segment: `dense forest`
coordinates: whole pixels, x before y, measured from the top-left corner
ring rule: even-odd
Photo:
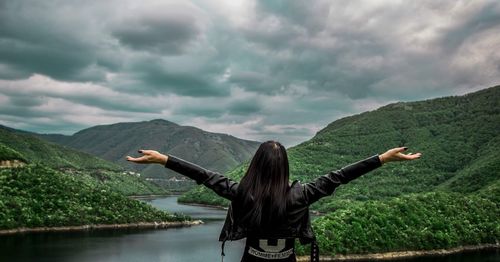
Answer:
[[[127,195],[167,194],[168,192],[146,181],[136,173],[124,170],[119,166],[93,156],[41,140],[27,133],[4,127],[0,127],[0,161],[20,161],[23,165],[15,168],[9,167],[0,167],[0,229],[7,229],[23,227],[62,226],[94,224],[104,224],[163,221],[176,221],[189,219],[184,216],[160,211],[140,201],[129,199]]]
[[[158,210],[143,202],[131,199],[107,185],[97,184],[92,179],[81,179],[76,176],[63,173],[41,164],[31,164],[23,167],[0,169],[0,229],[7,229],[23,227],[46,227],[100,224],[115,224],[139,222],[183,221],[190,219],[182,215],[172,214]]]
[[[322,249],[333,255],[337,253],[365,253],[370,252],[415,249],[431,249],[481,243],[496,243],[500,238],[500,225],[496,221],[500,214],[500,155],[496,152],[500,145],[500,85],[463,96],[448,97],[422,101],[390,104],[376,110],[336,120],[320,131],[311,139],[288,150],[292,179],[308,182],[325,173],[397,146],[408,146],[411,152],[423,152],[422,159],[406,163],[390,163],[346,185],[339,187],[333,197],[324,198],[311,208],[327,214],[313,222]],[[201,186],[185,194],[179,201],[219,205],[228,205],[226,201]],[[247,163],[226,174],[236,180],[243,176]]]
[[[167,191],[151,183],[140,177],[138,173],[127,171],[120,166],[89,154],[81,152],[40,139],[36,137],[31,133],[0,126],[0,160],[20,160],[26,163],[33,164],[40,164],[60,171],[65,173],[74,175],[76,179],[84,180],[92,183],[109,185],[112,189],[127,195],[167,194]]]
[[[43,163],[49,167],[60,168],[93,169],[123,170],[117,165],[94,156],[51,143],[40,139],[27,132],[6,127],[0,125],[0,157],[8,151],[6,150],[13,150],[22,155],[27,162],[36,162]]]

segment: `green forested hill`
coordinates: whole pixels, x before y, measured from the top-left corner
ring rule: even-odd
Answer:
[[[155,194],[166,194],[166,191],[142,179],[135,174],[124,170],[117,165],[90,155],[44,141],[25,132],[5,127],[0,127],[0,160],[7,161],[17,160],[28,164],[17,168],[0,166],[0,230],[23,227],[44,227],[95,224],[105,224],[139,222],[168,221],[175,221],[187,219],[183,216],[172,215],[155,209],[148,205],[138,201],[129,199],[124,195]]]
[[[340,119],[333,122],[319,132],[311,139],[288,150],[292,178],[307,182],[330,171],[397,146],[408,146],[410,152],[422,152],[423,156],[419,160],[403,163],[390,163],[346,185],[339,187],[333,197],[324,198],[311,207],[329,214],[313,222],[321,248],[331,255],[338,253],[359,253],[422,249],[433,249],[483,243],[496,243],[500,238],[500,225],[496,222],[500,214],[500,155],[497,151],[500,146],[500,85],[462,96],[447,97],[423,101],[391,104],[372,111]],[[182,196],[179,201],[221,205],[228,203],[201,186]],[[246,169],[245,164],[227,174],[238,181]]]
[[[25,162],[26,162],[26,159],[18,152],[2,144],[0,144],[0,161],[3,160],[19,160]]]
[[[0,126],[0,160],[20,160],[27,163],[39,163],[45,166],[60,170],[66,173],[74,175],[76,179],[84,180],[98,184],[105,184],[111,187],[112,189],[127,195],[162,194],[168,193],[166,191],[125,170],[118,165],[91,155],[81,152],[40,139],[32,135],[31,133]]]
[[[92,179],[82,180],[78,176],[70,175],[60,172],[41,164],[32,164],[22,167],[0,169],[0,230],[24,227],[48,227],[99,224],[116,224],[139,222],[182,221],[190,218],[158,210],[149,205],[139,201],[130,199],[105,184],[97,184]]]
[[[136,155],[138,149],[145,148],[157,150],[161,152],[167,152],[219,172],[225,172],[248,160],[255,151],[259,144],[258,142],[239,139],[230,135],[207,132],[197,128],[188,126],[181,126],[165,120],[158,119],[144,122],[120,123],[97,126],[82,130],[71,136],[53,135],[38,135],[42,138],[95,155],[118,164],[128,169],[137,171],[146,177],[163,178],[171,176],[176,174],[159,166],[149,165],[139,165],[127,162],[124,158],[128,155]]]
[[[22,155],[27,162],[38,162],[43,163],[49,167],[60,168],[92,169],[123,170],[120,166],[88,154],[71,149],[52,143],[46,141],[33,136],[26,132],[9,128],[4,126],[0,126],[0,144],[4,148],[8,148]]]
[[[462,96],[442,98],[424,101],[392,104],[371,112],[367,112],[335,121],[319,132],[310,140],[290,149],[292,173],[303,181],[307,181],[332,169],[341,167],[375,153],[381,153],[390,147],[406,145],[414,152],[418,151],[424,153],[420,160],[409,163],[391,163],[355,181],[350,185],[339,189],[336,197],[363,200],[396,196],[407,193],[425,192],[439,189],[463,192],[473,192],[489,185],[500,178],[500,154],[495,154],[494,150],[500,146],[500,86]]]
[[[408,146],[410,151],[424,153],[420,160],[407,163],[391,163],[338,189],[334,198],[324,199],[316,208],[326,211],[335,206],[331,201],[380,199],[397,196],[402,194],[444,190],[462,192],[473,192],[493,184],[500,179],[500,154],[494,152],[500,147],[500,85],[463,96],[441,98],[423,101],[391,104],[372,111],[344,118],[333,122],[319,132],[311,139],[288,150],[292,178],[307,182],[320,175],[396,146]],[[206,190],[196,189],[196,196],[189,194],[181,200],[189,202],[191,197],[195,197],[201,201],[205,199],[213,199],[212,203],[219,201],[212,195],[206,197],[201,195]],[[245,169],[243,165],[229,173],[234,177],[240,177]]]

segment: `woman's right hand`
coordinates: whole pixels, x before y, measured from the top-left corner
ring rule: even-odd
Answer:
[[[417,153],[413,154],[412,153],[406,154],[401,153],[405,151],[409,148],[405,147],[400,147],[396,148],[393,148],[378,156],[382,164],[389,162],[398,161],[405,161],[417,159],[421,157],[421,153]]]
[[[160,164],[164,165],[166,164],[168,160],[168,156],[160,153],[158,151],[152,150],[138,150],[139,153],[143,154],[143,155],[137,158],[136,158],[129,156],[126,157],[126,160],[132,162],[140,164]]]

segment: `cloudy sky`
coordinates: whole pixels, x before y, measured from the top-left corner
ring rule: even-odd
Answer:
[[[96,1],[46,0],[42,1],[0,0],[0,124],[35,132],[70,134],[93,125],[146,120],[161,118],[181,124],[255,140],[277,139],[290,146],[310,138],[321,128],[338,118],[374,109],[394,101],[412,101],[451,95],[458,95],[500,84],[500,1],[444,1],[436,0],[414,1],[339,1],[321,0],[317,1],[287,0],[269,1],[237,0],[149,1],[126,0]]]

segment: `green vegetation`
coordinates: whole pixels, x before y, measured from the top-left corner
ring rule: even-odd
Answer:
[[[62,171],[65,173],[74,175],[76,179],[84,180],[89,183],[109,186],[111,189],[126,195],[168,194],[168,191],[147,181],[133,173],[124,170],[117,165],[102,159],[62,146],[48,142],[33,136],[29,133],[0,126],[0,160],[13,160],[15,159],[30,163],[39,163]]]
[[[181,195],[178,199],[178,203],[194,203],[206,205],[219,206],[224,207],[228,206],[230,202],[214,193],[213,191],[209,190],[206,187],[198,186]],[[243,176],[245,172],[248,167],[249,163],[246,163],[226,173],[227,176],[237,181]]]
[[[106,186],[115,191],[128,196],[135,195],[165,195],[170,193],[164,189],[137,176],[137,173],[126,171],[98,170],[67,170],[66,173],[74,176],[78,180],[90,185],[97,186]]]
[[[499,216],[500,190],[500,155],[497,151],[500,146],[500,85],[463,96],[442,98],[424,101],[391,104],[375,110],[337,120],[319,132],[310,140],[288,150],[292,178],[307,182],[334,169],[338,169],[344,166],[396,146],[408,146],[411,152],[423,152],[421,160],[405,163],[390,163],[337,189],[334,197],[326,197],[310,207],[329,214],[313,222],[322,248],[331,254],[342,253],[360,253],[409,249],[431,249],[456,246],[464,244],[494,243],[499,241],[499,226],[494,224]],[[193,201],[206,204],[224,205],[228,203],[205,188],[198,187],[178,200],[188,202]],[[237,181],[245,171],[245,166],[241,166],[227,174]],[[413,221],[421,215],[423,221]],[[378,223],[387,220],[388,224]]]
[[[0,229],[8,229],[22,227],[63,226],[93,224],[104,224],[165,221],[182,221],[190,218],[181,215],[171,214],[158,210],[147,204],[139,201],[130,199],[105,185],[96,183],[94,179],[81,179],[77,176],[65,174],[40,164],[36,164],[18,168],[0,169]]]
[[[0,160],[20,160],[31,164],[24,167],[0,169],[0,229],[6,229],[24,227],[58,226],[139,222],[185,220],[185,216],[173,215],[157,210],[150,206],[135,200],[128,199],[125,195],[167,194],[165,190],[141,178],[135,173],[126,171],[114,164],[90,155],[41,140],[28,133],[0,126]]]
[[[219,196],[212,191],[205,188],[205,187],[198,186],[181,195],[178,199],[178,203],[194,203],[206,205],[225,207],[229,206],[229,201]]]
[[[500,214],[500,205],[492,201],[474,196],[466,197],[456,193],[432,192],[431,193],[411,194],[402,197],[398,197],[385,201],[367,201],[354,203],[315,220],[313,225],[322,253],[330,255],[344,254],[372,253],[405,250],[426,250],[446,248],[467,245],[475,245],[483,243],[496,243],[500,237],[500,225],[498,221]],[[301,253],[307,252],[301,249]]]
[[[260,143],[241,139],[225,134],[212,133],[190,126],[182,126],[160,119],[150,121],[123,123],[95,126],[78,132],[71,136],[53,135],[37,135],[41,138],[97,156],[117,164],[129,170],[140,172],[144,177],[162,179],[167,179],[174,176],[179,177],[176,173],[157,165],[139,165],[125,161],[126,155],[136,155],[138,149],[147,148],[169,153],[218,172],[225,172],[234,168],[243,162],[248,160],[255,151]],[[168,188],[177,190],[179,188]]]
[[[0,161],[5,160],[19,160],[25,162],[26,162],[26,159],[18,152],[0,143]]]
[[[117,165],[96,157],[45,141],[35,137],[28,133],[0,126],[0,145],[1,145],[17,152],[22,155],[22,157],[32,163],[38,162],[50,167],[57,168],[92,169],[121,170],[123,169]]]

